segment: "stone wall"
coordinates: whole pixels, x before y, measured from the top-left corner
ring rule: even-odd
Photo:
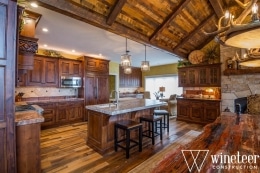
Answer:
[[[227,47],[221,46],[220,49],[220,54],[222,65],[221,70],[222,68],[221,84],[222,112],[227,106],[233,113],[234,111],[234,99],[244,97],[246,97],[253,94],[260,94],[260,73],[258,74],[235,75],[225,76],[223,74],[223,72],[227,67],[226,59],[233,57],[236,53],[236,51],[239,55],[241,54],[241,50],[237,48]]]

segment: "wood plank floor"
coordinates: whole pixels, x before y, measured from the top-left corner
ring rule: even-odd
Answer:
[[[112,152],[102,156],[86,145],[87,129],[87,122],[82,122],[50,129],[42,130],[41,133],[41,164],[42,172],[51,173],[57,172],[64,173],[72,172],[73,173],[89,172],[108,173],[121,173],[129,171],[143,162],[153,155],[165,148],[171,143],[180,138],[191,130],[202,131],[203,126],[196,124],[192,124],[180,121],[178,121],[174,118],[170,120],[170,132],[168,133],[164,129],[163,135],[163,139],[161,142],[158,137],[157,137],[155,146],[151,144],[151,139],[144,137],[143,142],[143,151],[138,153],[138,146],[130,150],[130,159],[125,159],[125,153],[122,149],[117,152]]]

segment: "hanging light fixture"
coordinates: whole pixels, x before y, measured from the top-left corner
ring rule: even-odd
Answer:
[[[121,65],[123,68],[130,67],[131,67],[131,55],[127,54],[130,52],[127,50],[127,37],[126,40],[126,53],[122,55],[121,56]]]
[[[146,61],[146,44],[145,47],[145,61],[142,61],[141,66],[141,70],[144,71],[149,71],[150,69],[149,61]]]
[[[127,74],[131,74],[132,73],[132,69],[129,65],[129,67],[124,68],[124,73]]]

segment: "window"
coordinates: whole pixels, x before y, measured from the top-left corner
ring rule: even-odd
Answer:
[[[165,98],[169,98],[171,96],[169,95],[176,94],[180,95],[183,93],[183,89],[182,87],[178,87],[178,76],[176,75],[170,75],[168,76],[153,76],[145,77],[145,91],[150,91],[151,99],[156,99],[154,93],[159,91],[159,87],[165,87],[165,92],[163,92]]]

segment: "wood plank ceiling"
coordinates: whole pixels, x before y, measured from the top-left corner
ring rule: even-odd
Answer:
[[[233,7],[234,3],[230,0],[38,0],[39,4],[44,7],[61,13],[109,31],[135,41],[157,47],[175,54],[185,59],[191,51],[202,48],[214,38],[214,36],[209,36],[204,34],[203,31],[212,32],[218,29],[216,26],[218,18],[224,14],[223,12],[226,7]],[[241,11],[242,9],[236,5],[236,11]]]

